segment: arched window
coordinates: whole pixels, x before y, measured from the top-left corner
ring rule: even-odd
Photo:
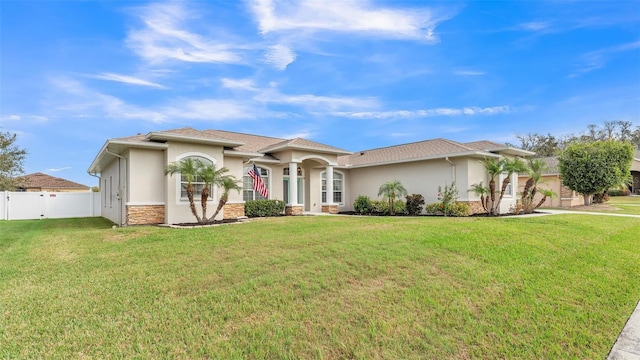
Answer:
[[[204,189],[205,185],[204,179],[200,175],[196,173],[193,178],[192,183],[194,190],[194,201],[200,201],[201,197],[202,190]],[[184,201],[188,200],[187,194],[188,178],[186,173],[180,173],[180,181],[179,185],[180,191],[180,200]],[[214,166],[215,162],[212,160],[203,156],[193,155],[182,157],[177,161],[181,161],[189,158],[194,161],[199,161],[206,166]],[[213,198],[213,189],[209,189],[211,190],[210,200]]]
[[[334,171],[333,176],[333,203],[342,205],[344,198],[344,175],[340,172]],[[327,191],[326,180],[326,172],[322,172],[322,203],[327,203],[327,196],[326,189]]]
[[[252,165],[248,167],[244,167],[243,172],[243,200],[246,201],[266,199],[258,192],[253,189],[253,180],[248,174],[249,170],[252,169]],[[269,174],[270,170],[266,168],[262,167],[258,167],[259,172],[262,179],[265,185],[271,194],[271,189],[269,179]]]

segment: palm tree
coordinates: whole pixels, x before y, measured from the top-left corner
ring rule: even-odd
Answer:
[[[396,197],[407,196],[407,191],[399,181],[395,180],[384,183],[379,189],[378,196],[382,195],[384,199],[388,199],[389,203],[389,213],[391,216],[395,215],[395,201]]]
[[[230,190],[235,190],[239,192],[242,190],[242,186],[239,185],[239,180],[234,177],[235,176],[229,175],[224,175],[220,177],[217,185],[224,191],[220,198],[217,208],[215,212],[209,220],[209,221],[213,221],[220,211],[221,211],[228,200]]]
[[[489,215],[496,215],[494,208],[496,193],[496,179],[503,171],[503,160],[498,160],[494,158],[486,158],[480,161],[490,178],[489,185],[489,196],[491,200],[491,206],[489,209]]]
[[[499,206],[503,198],[507,188],[511,181],[511,178],[514,173],[526,172],[527,168],[526,164],[518,158],[511,159],[505,158],[501,160],[502,164],[502,173],[506,174],[503,180],[502,186],[499,198],[495,205],[492,205],[495,214],[499,214]]]
[[[557,194],[550,190],[546,189],[541,189],[540,192],[543,196],[539,203],[536,205],[534,209],[536,209],[543,205],[546,200],[548,197],[551,198],[557,196]]]
[[[222,178],[230,175],[223,175],[229,171],[225,166],[217,170],[213,164],[208,164],[200,163],[200,165],[198,173],[205,183],[204,187],[201,194],[201,204],[203,212],[202,217],[203,221],[212,221],[215,216],[207,220],[206,212],[207,214],[207,200],[211,193],[211,186],[221,186],[222,182]]]
[[[192,213],[196,218],[198,223],[202,223],[202,218],[198,215],[194,201],[194,187],[192,183],[198,173],[201,162],[188,157],[176,162],[168,164],[165,170],[165,175],[172,175],[179,173],[183,176],[185,176],[187,181],[186,189],[187,195]]]
[[[527,172],[529,176],[529,178],[525,184],[522,194],[521,202],[523,205],[525,213],[529,213],[536,209],[532,206],[533,204],[533,200],[537,192],[537,187],[540,182],[545,171],[547,171],[548,167],[547,163],[540,159],[529,159]]]
[[[473,191],[475,195],[480,197],[481,204],[485,212],[489,212],[488,207],[489,193],[490,191],[488,187],[483,186],[483,182],[478,183],[480,184],[473,184],[471,185],[471,189],[468,191]]]

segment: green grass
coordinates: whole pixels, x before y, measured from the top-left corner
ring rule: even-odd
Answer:
[[[0,221],[0,356],[7,358],[354,358],[507,359],[555,358],[604,358],[640,298],[639,219],[578,215],[558,215],[528,218],[485,218],[291,217],[256,220],[246,224],[194,229],[135,227],[114,229],[102,219]]]
[[[618,197],[610,197],[606,204],[622,210],[613,211],[616,213],[640,215],[640,196],[622,196]]]

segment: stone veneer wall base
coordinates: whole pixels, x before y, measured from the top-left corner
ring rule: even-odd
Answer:
[[[243,203],[228,203],[224,205],[223,212],[223,219],[237,219],[245,216],[245,207]]]
[[[285,215],[290,216],[304,215],[303,214],[303,207],[301,206],[291,206],[287,205],[285,208]]]
[[[160,224],[165,222],[165,205],[126,205],[127,218],[127,225],[141,225]]]

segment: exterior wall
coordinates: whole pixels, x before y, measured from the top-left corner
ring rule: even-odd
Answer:
[[[243,168],[244,167],[242,158],[238,157],[224,157],[224,167],[229,169],[228,175],[232,175],[236,177],[236,179],[240,181],[239,185],[242,186]],[[242,195],[242,191],[236,191],[232,190],[229,194],[228,204],[231,203],[235,203],[244,204]],[[221,167],[217,164],[217,168]],[[244,209],[243,212],[244,215]]]
[[[165,202],[165,221],[168,223],[177,223],[194,222],[195,218],[190,210],[188,200],[180,200],[180,191],[179,187],[180,179],[180,175],[176,174],[172,176],[167,174],[165,184],[166,199]],[[193,144],[177,142],[168,142],[168,147],[165,160],[167,164],[177,161],[184,157],[193,156],[202,156],[213,160],[217,169],[225,165],[222,147],[203,144]],[[213,187],[208,202],[208,216],[212,215],[218,202],[219,190]],[[195,198],[196,207],[201,215],[201,208],[200,199]],[[224,216],[222,211],[215,220],[220,220]],[[239,178],[242,178],[242,171],[237,174],[232,174]]]
[[[159,224],[164,223],[165,207],[164,205],[127,205],[127,225],[140,225]]]
[[[436,160],[418,161],[414,162],[359,168],[354,168],[346,170],[338,169],[346,174],[345,184],[348,191],[345,195],[345,210],[349,211],[353,210],[353,204],[358,195],[364,195],[374,199],[379,199],[378,194],[379,187],[386,182],[396,180],[400,181],[410,194],[422,194],[427,204],[437,202],[438,185],[443,187],[447,184],[451,184],[454,179],[454,172],[451,165],[443,159]],[[456,181],[456,184],[466,184],[468,180],[466,172],[458,168],[458,164],[464,164],[460,166],[463,170],[466,166],[467,159],[451,159],[456,165],[455,180],[462,179],[462,181]],[[457,185],[460,192],[460,201],[465,201],[467,197],[466,190]]]
[[[244,203],[226,203],[223,209],[223,218],[226,219],[236,219],[240,217],[245,216],[244,207]]]

